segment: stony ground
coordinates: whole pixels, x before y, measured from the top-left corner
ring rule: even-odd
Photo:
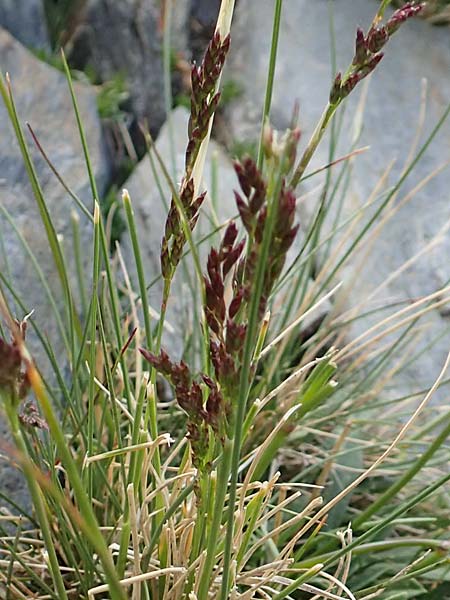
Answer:
[[[171,165],[172,148],[177,168],[181,162],[187,113],[179,106],[167,121],[162,62],[162,17],[157,0],[141,3],[134,0],[88,0],[84,12],[73,19],[63,32],[70,64],[90,75],[75,84],[101,195],[105,198],[113,183],[128,188],[135,204],[149,279],[157,273],[159,245],[165,214],[147,160],[135,165],[129,179],[124,175],[143,153],[139,122],[146,119],[162,154]],[[364,125],[358,146],[370,145],[372,150],[355,161],[351,187],[344,201],[347,213],[364,203],[389,162],[396,159],[388,182],[394,185],[401,173],[415,137],[424,85],[427,80],[427,105],[421,140],[431,131],[450,101],[450,34],[446,28],[435,28],[419,20],[407,24],[390,45],[384,63],[370,81],[364,113]],[[3,0],[0,7],[0,70],[10,73],[21,121],[30,123],[61,175],[87,205],[91,206],[88,180],[64,74],[46,62],[51,56],[51,37],[45,25],[44,6],[39,0]],[[303,144],[307,140],[325,104],[332,75],[330,68],[329,3],[325,0],[285,2],[272,114],[274,127],[287,127],[295,102],[299,102]],[[48,301],[25,248],[19,240],[9,218],[36,255],[48,285],[58,297],[57,282],[12,131],[2,104],[0,108],[0,269],[17,281],[26,312],[33,308],[58,353],[58,336]],[[226,75],[229,89],[237,89],[223,108],[216,132],[220,142],[230,148],[249,147],[256,141],[265,84],[273,0],[242,0],[238,3],[231,53]],[[347,281],[351,283],[351,303],[358,304],[391,273],[423,248],[450,217],[450,170],[444,169],[413,198],[384,229],[377,243],[366,254],[361,251],[346,269]],[[179,2],[172,19],[173,77],[174,91],[181,95],[190,58],[199,56],[210,32],[218,1]],[[388,285],[374,302],[379,304],[405,297],[416,298],[441,286],[450,279],[450,238],[447,232],[438,247]],[[422,344],[442,330],[444,336],[415,366],[398,377],[397,386],[405,392],[428,385],[439,370],[450,341],[448,317],[446,311],[432,313]],[[373,2],[340,0],[333,14],[337,67],[343,69],[351,56],[355,27],[369,25],[376,6]],[[72,242],[70,216],[72,204],[38,153],[34,152],[40,180],[70,263]],[[215,141],[206,170],[205,183],[209,186],[212,161],[218,164],[218,202],[208,210],[222,218],[232,215],[234,176],[224,149]],[[450,123],[445,125],[408,182],[404,193],[450,159]],[[119,76],[123,79],[124,99],[118,102],[119,112],[100,120],[96,100],[110,80]],[[340,149],[347,152],[358,127],[353,118],[359,98],[354,99],[347,110]],[[172,305],[170,319],[174,327],[188,315],[181,287]],[[0,461],[0,490],[21,495],[17,481]],[[314,208],[310,200],[301,203],[301,217],[306,224]],[[325,142],[317,155],[317,166],[327,162],[328,149]],[[81,219],[83,241],[89,246],[89,226]],[[167,343],[180,352],[179,344],[169,331]],[[39,344],[33,346],[40,360]],[[124,253],[130,251],[123,240]]]

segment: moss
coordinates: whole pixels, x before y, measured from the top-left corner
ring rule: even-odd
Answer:
[[[41,61],[64,73],[64,65],[61,57],[59,53],[54,53],[42,48],[37,49],[31,49],[32,54]],[[72,75],[76,79],[73,72]]]
[[[230,148],[230,155],[234,158],[241,160],[245,156],[249,156],[255,160],[257,156],[258,150],[258,142],[254,140],[235,140],[232,144]]]
[[[220,107],[222,108],[226,106],[236,99],[241,96],[243,91],[241,86],[236,81],[232,79],[226,80],[221,87],[221,92]]]
[[[122,107],[129,97],[129,93],[127,87],[124,76],[120,73],[117,73],[111,80],[107,81],[101,85],[97,98],[97,102],[99,115],[102,119],[109,119],[116,120],[120,118],[123,112]]]
[[[44,7],[51,44],[54,49],[64,46],[65,41],[69,39],[80,13],[87,0],[44,0]]]

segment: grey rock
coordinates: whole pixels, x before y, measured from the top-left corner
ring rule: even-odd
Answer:
[[[171,47],[185,57],[188,57],[189,51],[189,20],[191,9],[191,0],[185,0],[182,2],[175,0],[171,0]]]
[[[23,44],[35,49],[49,49],[49,41],[44,10],[43,0],[3,0],[0,4],[0,26],[6,29]]]
[[[358,146],[371,145],[370,151],[354,160],[352,183],[345,197],[344,216],[365,203],[379,178],[391,160],[397,159],[385,187],[397,183],[415,135],[420,109],[421,79],[428,79],[428,101],[421,141],[424,141],[450,102],[450,39],[447,29],[436,29],[420,19],[406,23],[386,46],[385,57],[370,81],[364,113],[364,127]],[[284,2],[271,117],[274,127],[281,129],[288,127],[295,101],[299,101],[303,148],[309,138],[327,101],[333,74],[330,67],[329,5],[333,6],[337,70],[345,70],[353,55],[354,37],[357,25],[368,28],[376,10],[376,3],[345,0],[331,4],[325,0]],[[428,243],[450,216],[449,193],[450,176],[448,168],[435,177],[387,223],[373,247],[361,246],[338,279],[344,278],[351,287],[351,305],[359,304],[396,269]],[[257,2],[240,2],[237,8],[227,75],[238,83],[243,93],[227,110],[232,136],[240,141],[257,139],[267,74],[274,2],[261,0]],[[438,248],[428,253],[384,288],[365,308],[405,298],[416,298],[440,288],[450,277],[450,237],[447,232]],[[440,369],[450,345],[449,319],[436,311],[429,316],[421,344],[415,348],[425,347],[439,333],[444,334],[433,347],[396,377],[395,386],[405,393],[429,386]],[[450,122],[447,121],[430,148],[402,187],[398,200],[434,169],[450,158]],[[362,87],[349,100],[344,118],[338,155],[348,153],[354,129],[353,122]],[[324,140],[310,169],[328,163],[328,143]],[[301,203],[304,223],[311,218],[317,193]],[[378,316],[361,319],[354,334],[366,329]],[[314,178],[299,191],[312,190],[321,180]],[[363,268],[358,270],[357,264],[363,259]]]
[[[218,15],[221,3],[221,0],[192,0],[191,16],[201,27],[206,28],[214,27],[217,20]]]
[[[89,67],[102,83],[118,74],[124,75],[129,95],[128,105],[124,107],[133,117],[130,130],[135,140],[140,140],[139,123],[147,120],[151,133],[157,132],[165,119],[161,34],[159,23],[161,8],[156,0],[88,0],[78,17],[79,25],[72,38],[69,60],[74,67],[81,69]]]
[[[0,29],[0,67],[2,72],[9,72],[19,117],[32,153],[48,209],[58,234],[62,236],[75,303],[79,306],[78,288],[76,281],[70,218],[71,210],[75,208],[73,202],[60,185],[37,150],[25,126],[29,122],[48,155],[69,187],[92,209],[92,198],[74,113],[66,80],[63,74],[36,59],[6,31]],[[60,367],[64,371],[67,361],[54,313],[41,283],[30,260],[12,226],[5,217],[5,209],[35,256],[54,298],[60,314],[64,318],[63,297],[59,280],[16,139],[3,102],[0,104],[0,273],[12,283],[24,305],[23,309],[11,299],[11,308],[19,319],[34,308],[34,319],[50,342]],[[95,91],[82,84],[76,84],[75,88],[86,131],[92,161],[100,192],[104,191],[109,175],[109,164],[104,154],[102,131],[97,113]],[[13,471],[0,462],[0,489],[19,501],[23,494]],[[44,352],[30,326],[29,345],[39,367],[48,377],[52,375]],[[80,215],[80,229],[86,269],[90,272],[91,227],[86,218]],[[4,440],[5,426],[0,417],[1,439]]]
[[[190,18],[189,22],[190,28],[190,46],[194,60],[200,62],[203,56],[205,50],[214,32],[221,3],[221,0],[192,0],[191,5]]]
[[[154,281],[160,275],[160,253],[161,241],[167,214],[167,207],[164,203],[170,203],[170,192],[160,168],[155,169],[163,192],[161,196],[149,162],[146,158],[140,163],[124,186],[129,192],[134,209],[147,283]],[[238,183],[231,162],[218,144],[212,140],[208,153],[204,171],[204,186],[209,192],[203,206],[200,218],[195,230],[195,240],[199,240],[210,232],[220,223],[234,216],[236,211],[232,190],[237,188]],[[200,317],[196,313],[188,281],[194,286],[196,277],[190,256],[186,258],[178,268],[168,305],[167,320],[169,325],[164,332],[163,345],[173,357],[180,357],[184,349],[184,342],[192,328],[193,320]],[[178,107],[171,114],[161,131],[155,146],[172,174],[174,172],[172,154],[175,160],[175,180],[179,180],[183,171],[187,137],[188,111],[182,107]],[[149,290],[149,301],[153,309],[159,310],[161,299],[161,285],[158,280]],[[125,261],[132,271],[133,260],[131,246],[127,235],[120,241]],[[210,244],[219,238],[213,237],[198,247],[202,267],[205,267],[207,254]],[[213,177],[217,184],[213,184]]]

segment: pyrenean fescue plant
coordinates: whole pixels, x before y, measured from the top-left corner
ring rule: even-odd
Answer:
[[[184,169],[180,184],[173,181],[149,135],[149,155],[165,177],[171,200],[161,244],[162,307],[154,320],[130,195],[123,191],[123,206],[135,263],[126,265],[118,248],[119,273],[109,254],[109,242],[69,69],[64,62],[92,189],[93,213],[64,183],[31,128],[32,139],[76,206],[92,223],[93,241],[90,277],[83,275],[77,216],[73,219],[78,288],[69,279],[65,257],[41,189],[16,109],[10,78],[0,79],[0,90],[17,137],[61,283],[66,308],[62,318],[35,257],[3,207],[2,214],[30,258],[56,316],[67,357],[56,356],[24,298],[5,274],[0,273],[0,308],[3,319],[0,343],[0,393],[16,447],[12,456],[28,482],[33,508],[31,515],[18,508],[0,518],[0,598],[36,598],[189,599],[378,598],[417,597],[448,580],[448,496],[443,490],[450,477],[443,464],[450,427],[448,410],[424,424],[419,418],[444,380],[448,359],[434,385],[411,411],[412,396],[388,401],[382,393],[395,373],[417,357],[410,349],[420,331],[420,317],[450,301],[450,285],[414,302],[406,302],[357,338],[347,339],[348,326],[370,310],[370,304],[349,312],[342,301],[341,269],[361,242],[374,243],[382,225],[426,183],[399,199],[403,183],[432,140],[447,114],[407,165],[396,186],[384,191],[389,167],[364,207],[344,220],[339,210],[331,233],[324,233],[324,203],[303,231],[302,244],[297,244],[296,205],[303,180],[327,171],[319,196],[339,206],[347,189],[352,161],[362,150],[355,146],[343,157],[330,156],[330,164],[311,174],[306,170],[330,123],[333,148],[341,114],[336,109],[381,60],[381,50],[402,23],[422,10],[420,4],[408,3],[384,20],[388,0],[383,1],[368,31],[357,30],[354,60],[345,72],[335,77],[324,112],[311,139],[297,159],[300,132],[295,123],[284,133],[275,132],[270,125],[270,110],[283,0],[275,0],[273,33],[259,149],[256,160],[246,156],[233,164],[240,185],[235,194],[237,217],[199,241],[195,229],[206,195],[200,184],[213,118],[220,99],[219,84],[229,47],[234,1],[223,0],[216,30],[200,65],[192,67],[191,109]],[[195,334],[202,340],[200,360],[176,360],[162,348],[162,335],[174,274],[190,254],[200,288],[201,321]],[[27,349],[25,332],[31,330],[40,340],[54,371],[52,378],[44,378]],[[170,384],[173,396],[160,401],[160,376]],[[206,266],[201,263],[198,245],[211,240]],[[418,255],[439,244],[449,224]],[[417,255],[391,275],[392,280],[417,259]],[[323,308],[331,298],[336,304],[324,315]],[[23,314],[11,315],[11,299]],[[360,219],[381,198],[367,220]],[[355,122],[361,121],[362,105],[358,106]],[[129,273],[137,272],[136,291]]]

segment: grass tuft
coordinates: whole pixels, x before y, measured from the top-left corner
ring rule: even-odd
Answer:
[[[345,216],[342,207],[354,164],[365,148],[358,148],[358,135],[342,156],[335,153],[341,128],[337,109],[381,60],[380,51],[400,26],[422,8],[410,2],[382,21],[388,2],[382,3],[368,32],[357,31],[354,57],[348,69],[334,78],[324,112],[303,154],[296,158],[300,133],[295,122],[284,133],[272,129],[270,116],[283,2],[276,1],[260,143],[251,156],[239,150],[233,166],[240,186],[235,192],[236,216],[200,238],[196,224],[203,218],[203,168],[215,112],[219,106],[221,74],[229,48],[234,1],[222,0],[217,27],[201,63],[192,67],[188,142],[182,179],[175,181],[148,134],[146,138],[151,165],[158,164],[170,190],[167,219],[161,235],[161,294],[159,312],[150,307],[148,294],[155,282],[148,282],[131,196],[126,189],[114,204],[122,211],[121,234],[130,236],[133,265],[124,260],[110,214],[103,214],[69,67],[62,56],[91,186],[92,205],[85,205],[67,186],[31,129],[33,141],[71,201],[77,272],[75,282],[69,279],[64,256],[20,123],[9,79],[0,78],[0,91],[17,137],[60,281],[65,310],[62,316],[33,253],[4,208],[2,214],[28,255],[57,318],[63,349],[57,353],[6,270],[0,274],[0,398],[15,444],[7,453],[26,477],[33,506],[32,515],[11,504],[0,516],[0,598],[172,600],[322,598],[354,599],[416,597],[447,589],[449,582],[448,409],[430,407],[434,393],[448,385],[449,354],[430,390],[399,397],[392,385],[394,376],[421,358],[415,346],[430,312],[449,304],[450,282],[424,297],[380,307],[378,299],[383,288],[443,240],[449,224],[357,306],[348,309],[352,284],[343,270],[361,248],[367,252],[385,225],[442,169],[440,165],[403,197],[403,184],[423,156],[450,111],[450,107],[420,148],[415,140],[405,169],[394,186],[388,187],[389,164],[364,205]],[[161,341],[174,279],[177,273],[189,275],[195,314],[193,338],[201,343],[181,360],[166,353]],[[316,181],[317,210],[309,223],[298,223],[297,211],[306,178]],[[42,373],[27,348],[27,328],[40,340],[53,372]],[[311,173],[307,169],[326,129],[332,129],[328,164]],[[113,119],[125,92],[117,83],[101,97],[106,114]],[[79,213],[87,214],[92,233],[92,248],[80,247]],[[356,336],[351,329],[370,316],[374,324]],[[361,131],[362,103],[354,114],[355,130]],[[208,241],[209,251],[204,265],[198,247]],[[170,38],[167,32],[165,62],[170,70]],[[83,273],[84,255],[91,257],[89,273]],[[185,258],[193,259],[190,274]]]

